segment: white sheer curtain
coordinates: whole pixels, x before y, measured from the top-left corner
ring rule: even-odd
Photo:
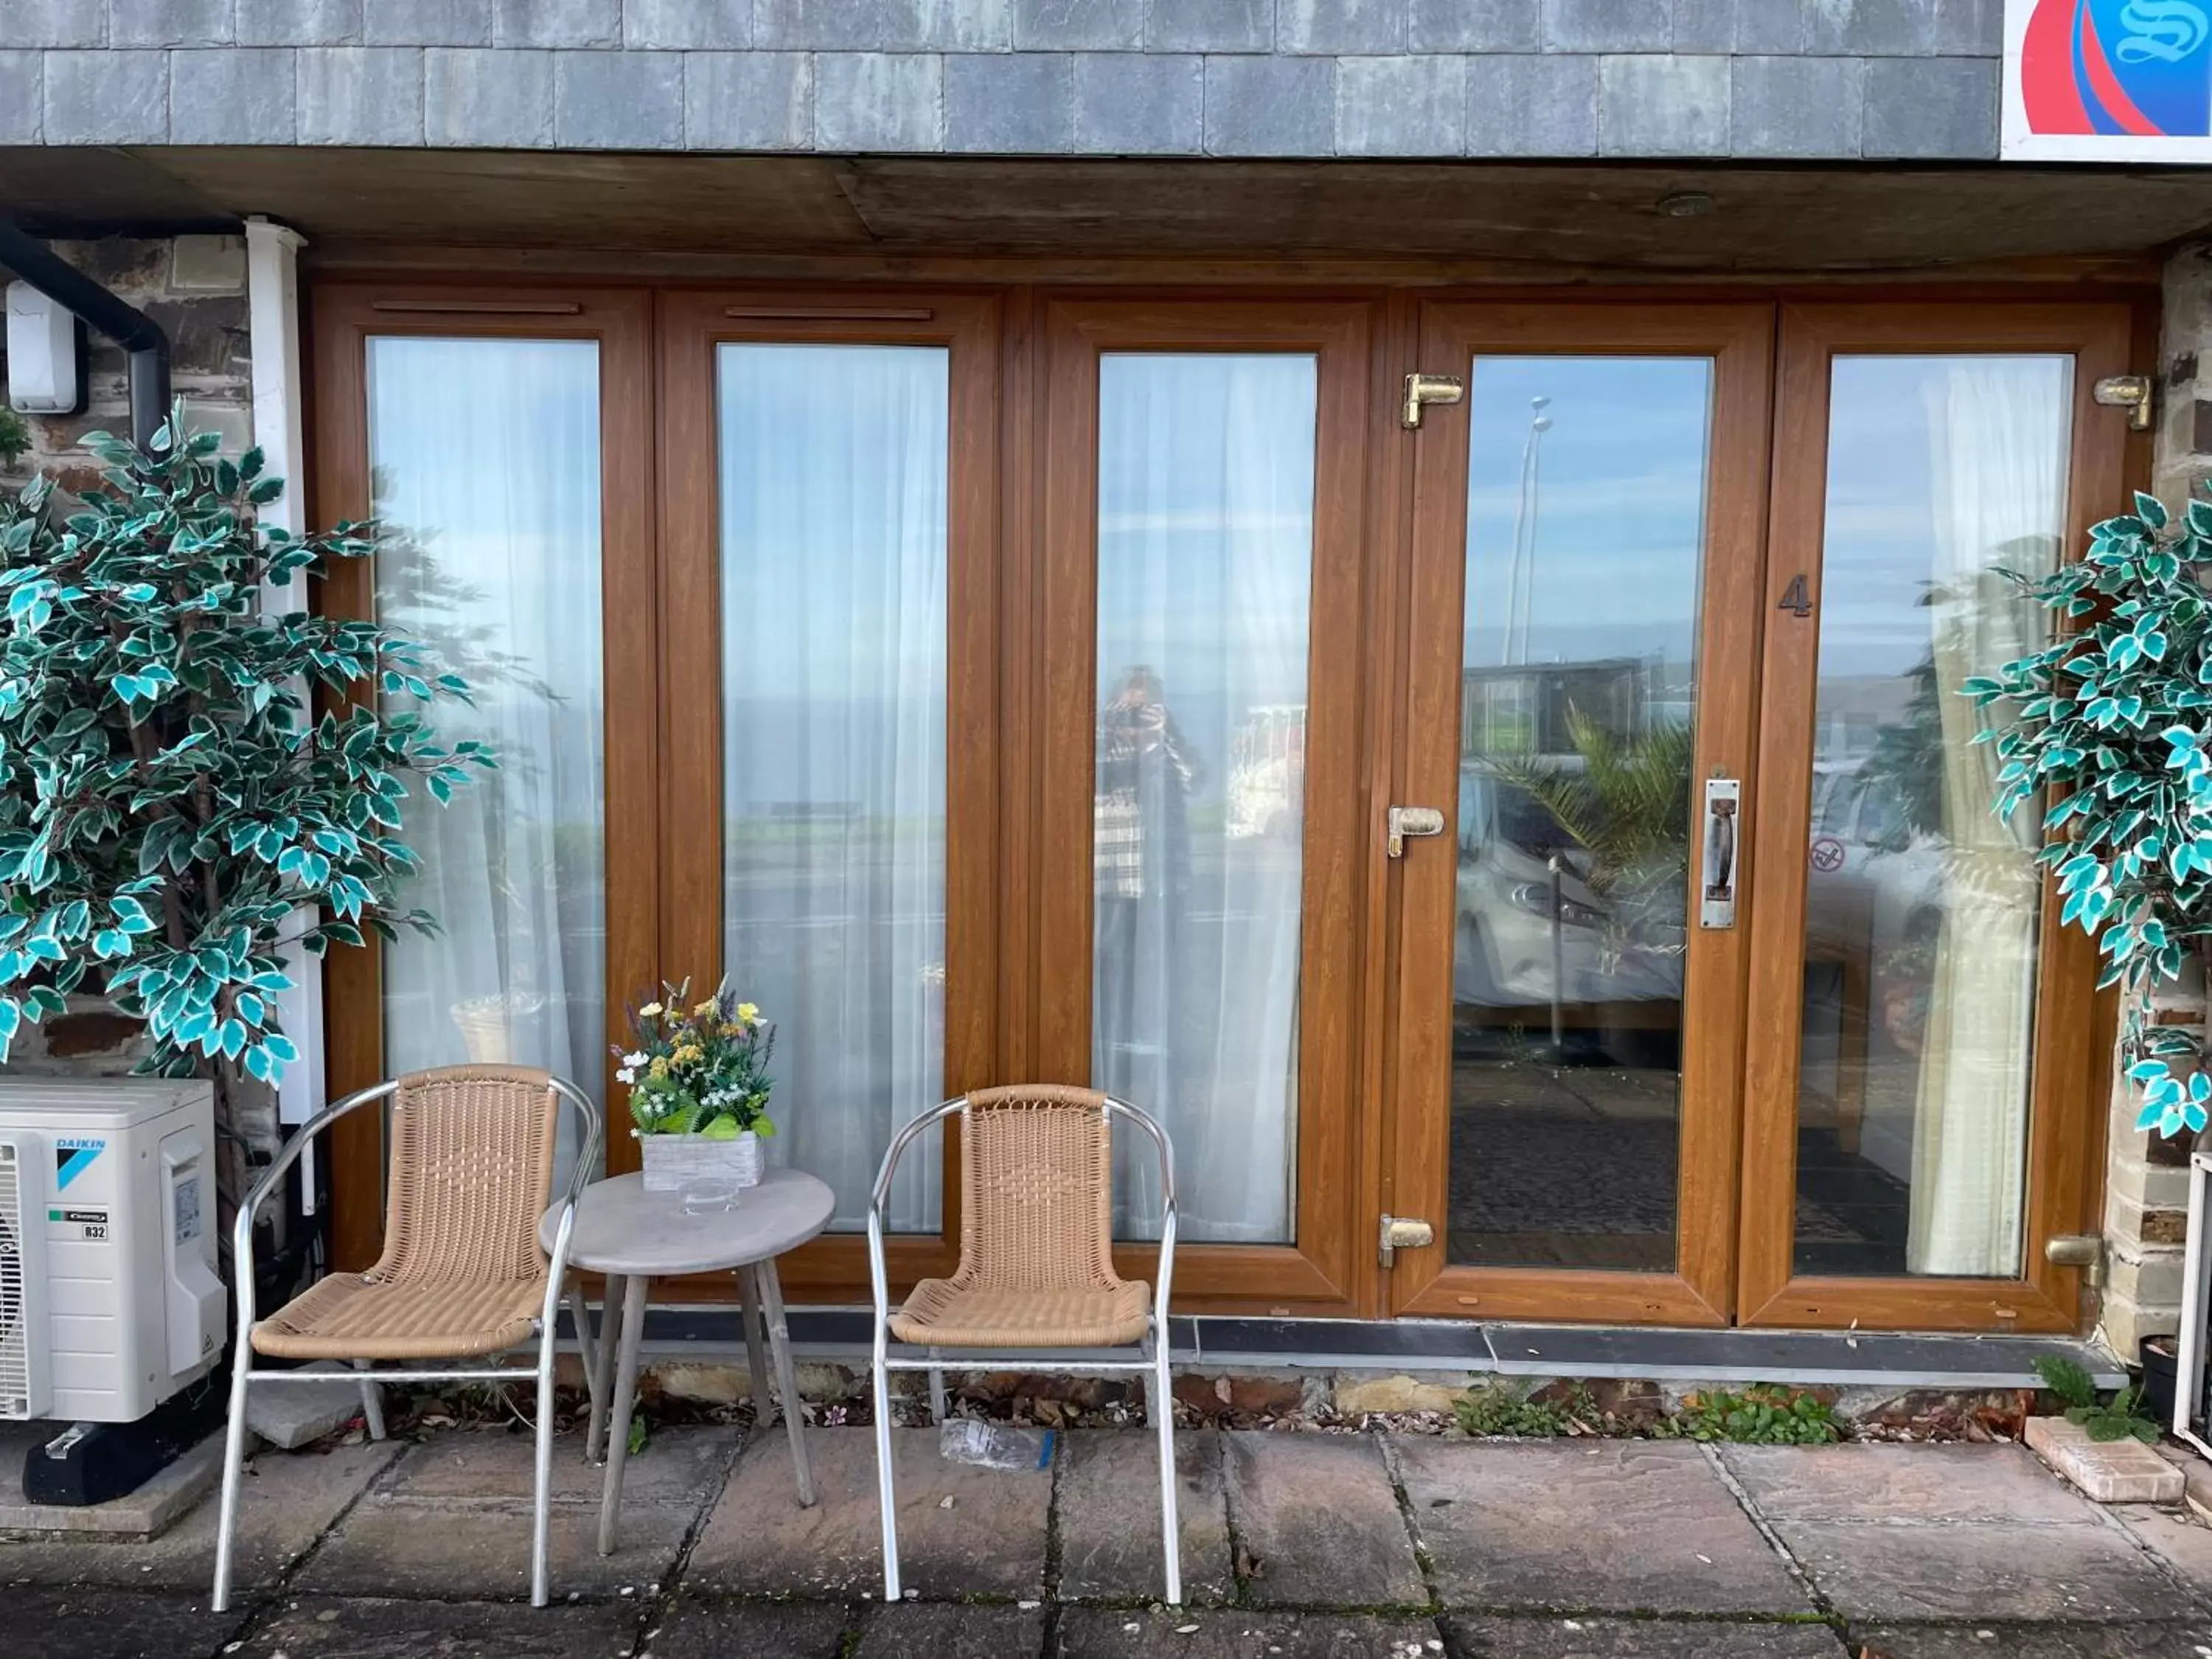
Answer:
[[[805,1169],[833,1186],[837,1227],[861,1226],[874,1174],[894,1128],[939,1102],[942,1089],[945,884],[948,354],[940,348],[728,344],[719,349],[726,977],[777,1026],[770,1159]],[[939,1226],[940,1176],[933,1139],[904,1162],[889,1220],[900,1231]]]
[[[434,939],[406,934],[384,951],[385,1062],[392,1072],[471,1060],[542,1065],[599,1097],[605,1051],[599,400],[597,345],[589,341],[384,337],[368,343],[368,431],[375,515],[384,529],[375,568],[379,617],[428,642],[469,682],[476,706],[441,702],[432,714],[443,740],[488,739],[501,762],[442,807],[419,790],[405,808],[406,834],[425,866],[399,890],[399,903],[433,912],[443,929]]]
[[[1101,366],[1097,569],[1099,710],[1095,789],[1092,1083],[1158,1117],[1175,1142],[1182,1235],[1200,1240],[1284,1241],[1293,1237],[1304,768],[1314,484],[1316,363],[1306,356],[1108,355]],[[1152,1151],[1125,1138],[1117,1152],[1118,1232],[1133,1237],[1156,1232],[1158,1194]]]
[[[1990,571],[1997,566],[2034,575],[2053,568],[2062,543],[2072,360],[2058,356],[1989,357],[1951,362],[1925,386],[1936,556],[1928,610],[1942,714],[1942,907],[1915,1122],[1906,1267],[1914,1273],[2008,1276],[2020,1272],[2040,883],[2034,862],[2036,817],[2025,810],[2008,826],[1990,813],[1995,747],[1972,744],[1978,716],[1955,689],[1969,676],[1985,675],[2044,642],[2045,613]]]

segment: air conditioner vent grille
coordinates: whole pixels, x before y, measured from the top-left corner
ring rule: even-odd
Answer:
[[[24,1213],[26,1189],[31,1183],[15,1144],[0,1139],[0,1419],[21,1419],[32,1415],[33,1385],[26,1255],[28,1227]]]

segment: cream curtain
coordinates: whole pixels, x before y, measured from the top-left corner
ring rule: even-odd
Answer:
[[[386,337],[368,343],[368,413],[374,514],[384,528],[375,568],[378,611],[386,623],[428,641],[470,684],[475,706],[441,702],[433,714],[442,740],[487,739],[501,761],[442,808],[419,790],[404,809],[408,838],[425,862],[398,891],[399,904],[433,912],[443,931],[428,939],[407,933],[384,951],[386,1066],[392,1072],[472,1060],[542,1065],[598,1097],[605,1069],[604,742],[600,592],[601,520],[598,346],[588,341]]]
[[[821,1176],[836,1193],[836,1227],[863,1226],[872,1182],[894,1129],[939,1102],[943,1085],[949,356],[942,348],[729,344],[718,350],[723,647],[725,968],[731,984],[777,1025],[770,1158]],[[896,1231],[932,1231],[939,1224],[939,1141],[933,1136],[903,1162],[888,1219]]]
[[[1316,365],[1310,356],[1115,354],[1101,362],[1097,569],[1098,726],[1095,776],[1092,1082],[1160,1119],[1175,1144],[1182,1236],[1198,1240],[1275,1242],[1293,1237],[1304,738],[1313,514]],[[1152,1149],[1124,1141],[1117,1151],[1118,1232],[1140,1237],[1157,1231],[1157,1182]]]
[[[1979,716],[1956,690],[1968,676],[1986,675],[2045,641],[2045,613],[1991,571],[2000,566],[2032,575],[2052,569],[2062,543],[2072,362],[2062,356],[1993,357],[1953,360],[1925,384],[1936,559],[1928,609],[1942,720],[1942,913],[1915,1121],[1906,1267],[1917,1274],[2012,1276],[2021,1266],[2039,908],[2035,815],[2025,810],[2008,826],[1990,812],[1995,748],[1972,744]]]

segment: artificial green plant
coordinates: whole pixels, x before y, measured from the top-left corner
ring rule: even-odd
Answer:
[[[418,709],[438,696],[466,698],[465,682],[436,668],[425,647],[374,623],[264,606],[264,588],[375,550],[374,527],[358,523],[301,538],[259,522],[258,512],[283,493],[258,451],[222,459],[216,433],[185,434],[181,404],[145,451],[100,433],[82,441],[105,470],[65,518],[46,478],[0,500],[0,1058],[24,1022],[62,1012],[71,992],[100,992],[145,1025],[142,1073],[214,1079],[221,1127],[228,1127],[229,1091],[241,1076],[274,1085],[297,1052],[281,1028],[277,998],[291,987],[279,957],[288,932],[309,952],[435,927],[432,916],[395,905],[395,884],[419,862],[400,836],[410,778],[440,802],[494,757],[478,742],[441,746]],[[303,704],[306,686],[325,689],[332,707],[316,718]]]
[[[2005,820],[2039,799],[2045,841],[2037,858],[2057,871],[2063,921],[2093,935],[2104,961],[2099,984],[2124,989],[2123,1058],[2143,1096],[2137,1127],[2169,1135],[2206,1127],[2212,1078],[2196,1067],[2197,1041],[2147,1018],[2149,999],[2160,983],[2176,980],[2212,928],[2212,599],[2202,580],[2212,560],[2212,501],[2192,501],[2178,525],[2155,497],[2137,493],[2134,512],[2096,525],[2085,557],[2036,579],[2003,573],[2070,624],[2048,645],[1960,688],[1984,714],[1980,741],[1996,744],[1996,809]],[[2173,1061],[2187,1059],[2191,1075],[2176,1076]]]

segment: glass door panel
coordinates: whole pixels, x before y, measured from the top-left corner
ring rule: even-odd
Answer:
[[[1453,1264],[1670,1272],[1674,1268],[1683,1030],[1699,1011],[1685,1007],[1698,655],[1711,407],[1711,357],[1476,356],[1468,384],[1469,445],[1453,963],[1448,1258]]]

